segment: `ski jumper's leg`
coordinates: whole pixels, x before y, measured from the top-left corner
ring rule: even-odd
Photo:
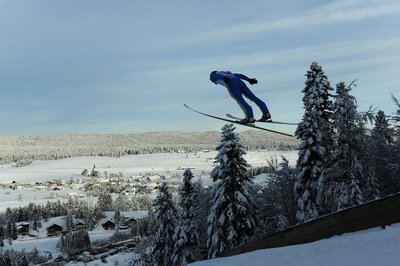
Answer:
[[[266,104],[260,99],[253,94],[243,81],[241,81],[241,85],[240,87],[241,93],[247,97],[248,99],[252,101],[259,107],[263,114],[269,113],[269,111]]]
[[[253,111],[250,105],[243,99],[241,88],[240,90],[241,84],[239,83],[243,83],[240,79],[236,78],[231,78],[231,79],[227,85],[228,85],[228,90],[232,98],[234,98],[242,109],[245,114],[246,118],[254,118]]]

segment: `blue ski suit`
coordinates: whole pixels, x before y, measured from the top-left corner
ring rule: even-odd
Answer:
[[[254,118],[253,110],[249,104],[244,100],[243,95],[247,98],[255,103],[259,107],[263,114],[268,114],[269,111],[265,103],[260,99],[254,95],[242,80],[244,80],[252,84],[257,83],[256,79],[251,79],[244,75],[236,73],[232,73],[228,71],[213,71],[210,75],[210,79],[213,83],[221,85],[227,88],[232,98],[234,98],[242,109],[245,114],[247,119]]]

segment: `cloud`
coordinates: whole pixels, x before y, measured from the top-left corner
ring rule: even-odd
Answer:
[[[392,15],[396,15],[400,13],[400,3],[397,1],[338,1],[333,3],[315,7],[311,7],[309,11],[301,10],[299,14],[293,13],[288,17],[284,16],[279,19],[268,19],[268,14],[256,21],[246,22],[231,23],[227,25],[219,25],[212,31],[195,36],[180,44],[185,45],[198,45],[202,43],[209,43],[222,42],[227,43],[247,38],[255,38],[261,35],[266,35],[284,31],[288,33],[295,32],[299,30],[321,28],[329,26],[333,24],[345,24],[349,22],[359,21],[379,18]]]

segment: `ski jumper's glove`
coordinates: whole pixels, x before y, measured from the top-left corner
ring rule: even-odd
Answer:
[[[252,85],[256,84],[259,82],[254,78],[250,79],[249,78],[249,83]]]
[[[228,76],[224,76],[224,78],[223,78],[225,83],[228,84],[230,82],[230,78]]]

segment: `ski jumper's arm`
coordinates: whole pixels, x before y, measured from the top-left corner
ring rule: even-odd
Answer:
[[[233,74],[236,76],[236,77],[249,82],[250,80],[250,78],[242,74],[236,73]]]
[[[250,78],[242,74],[236,73],[233,74],[233,75],[238,78],[244,80],[248,82],[252,85],[255,84],[259,83],[258,82],[255,78]]]

